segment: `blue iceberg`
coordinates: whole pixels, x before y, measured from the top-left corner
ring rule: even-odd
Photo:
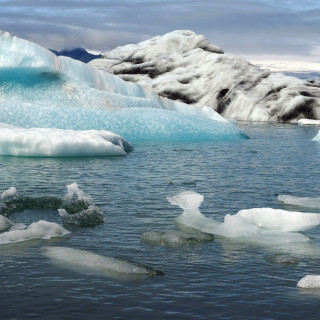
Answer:
[[[106,130],[115,133],[132,142],[143,141],[181,141],[204,140],[234,140],[247,138],[242,132],[210,108],[184,104],[160,97],[152,91],[134,83],[126,82],[119,77],[101,70],[97,70],[86,64],[63,56],[58,57],[48,50],[34,43],[13,36],[5,32],[0,32],[0,122],[24,128],[51,128],[67,130]]]

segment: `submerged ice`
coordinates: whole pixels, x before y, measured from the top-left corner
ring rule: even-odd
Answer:
[[[137,84],[124,81],[119,77],[106,72],[97,70],[88,65],[66,57],[58,57],[48,50],[30,42],[14,37],[7,33],[0,31],[0,122],[24,128],[50,128],[76,130],[106,130],[114,132],[131,141],[148,140],[192,140],[211,139],[215,140],[234,139],[240,139],[246,137],[236,127],[228,122],[210,108],[201,108],[159,97],[153,91],[144,88]],[[3,138],[8,140],[9,131],[4,131]],[[54,130],[51,135],[57,136]],[[28,135],[28,131],[20,133]],[[87,143],[91,148],[93,144]]]
[[[220,222],[206,217],[200,212],[199,208],[203,200],[203,196],[191,191],[186,191],[166,199],[172,204],[177,205],[183,209],[183,213],[175,219],[176,223],[188,226],[199,230],[203,232],[235,239],[268,245],[283,244],[308,241],[309,239],[300,233],[292,232],[287,232],[291,230],[298,231],[313,227],[319,224],[319,215],[315,214],[311,216],[311,223],[308,219],[308,215],[293,213],[291,221],[287,213],[278,215],[274,211],[270,211],[269,208],[259,209],[254,209],[240,212],[234,215],[227,214],[224,218],[224,222]],[[249,211],[249,215],[244,213]],[[290,227],[292,222],[294,227]],[[305,221],[306,216],[307,224]]]
[[[56,261],[62,262],[64,267],[79,266],[102,272],[108,276],[124,279],[141,279],[164,274],[160,271],[144,265],[127,260],[106,256],[100,255],[87,251],[64,247],[47,247],[43,247],[41,251],[44,255]]]
[[[307,208],[320,209],[320,198],[303,197],[299,197],[288,195],[280,195],[277,197],[278,201],[279,201],[285,204],[290,205],[303,207]]]

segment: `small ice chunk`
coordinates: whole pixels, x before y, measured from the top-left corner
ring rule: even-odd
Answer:
[[[320,223],[320,214],[314,213],[295,212],[287,211],[279,209],[267,208],[255,208],[251,209],[242,210],[237,213],[237,216],[251,223],[256,225],[261,228],[291,232],[295,232],[304,231],[317,227]]]
[[[298,125],[303,126],[311,125],[315,125],[320,126],[320,120],[309,119],[303,118],[304,119],[299,119],[298,121]]]
[[[316,136],[311,140],[316,141],[318,141],[316,142],[320,141],[320,130],[319,130]]]
[[[17,191],[15,187],[10,187],[10,188],[6,190],[1,194],[0,199],[3,202],[7,201],[7,200],[12,198],[18,195]]]
[[[188,232],[177,230],[169,230],[167,231],[151,231],[143,233],[141,237],[141,241],[147,244],[158,246],[171,247],[181,246],[185,245],[194,244],[202,242],[208,242],[214,240],[214,235],[196,231],[194,232]]]
[[[302,197],[298,197],[287,195],[280,195],[277,197],[278,201],[285,203],[283,204],[298,206],[308,208],[320,208],[320,198]]]
[[[28,226],[23,223],[16,223],[18,224],[14,224],[9,230],[9,231],[22,230],[26,228],[28,228],[26,227]]]
[[[308,275],[304,277],[297,283],[297,287],[299,288],[310,289],[320,289],[320,275]]]
[[[88,251],[81,250],[65,247],[54,247],[46,246],[41,249],[42,254],[57,261],[62,262],[64,267],[79,266],[89,268],[92,270],[100,271],[111,277],[126,279],[141,279],[158,275],[164,275],[161,271],[156,270],[147,266],[130,261],[96,254]]]
[[[61,237],[65,235],[71,233],[59,225],[55,223],[46,221],[41,219],[40,221],[32,223],[27,229],[21,230],[8,231],[0,234],[0,244],[7,244],[20,242],[35,239],[49,239],[53,237]]]
[[[5,217],[1,215],[0,216],[0,232],[6,231],[7,230],[11,228],[14,224],[12,221]]]
[[[199,208],[202,202],[203,202],[204,196],[192,191],[186,191],[181,193],[180,193],[172,197],[167,197],[167,200],[173,205],[178,205],[180,208],[185,209],[195,209]]]
[[[62,218],[64,223],[73,224],[84,226],[93,226],[104,222],[104,218],[102,210],[94,205],[92,197],[81,190],[76,182],[66,186],[68,191],[64,198],[61,206],[58,210],[59,214]],[[74,200],[74,194],[77,197]]]

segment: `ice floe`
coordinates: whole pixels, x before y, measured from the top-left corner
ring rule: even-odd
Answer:
[[[268,245],[283,244],[305,242],[310,239],[299,233],[283,231],[276,229],[268,229],[258,226],[254,221],[250,222],[245,219],[240,215],[233,215],[227,214],[224,218],[224,222],[220,222],[216,220],[205,217],[200,211],[199,208],[203,199],[203,196],[191,191],[187,191],[167,198],[170,203],[179,206],[183,209],[183,213],[175,219],[175,223],[188,226],[199,230],[203,232],[225,237],[232,238],[239,240]],[[298,228],[299,222],[296,223],[296,229],[306,228],[304,222],[300,221],[301,225]],[[262,213],[260,218],[267,219],[268,214]],[[282,221],[281,217],[276,219]],[[271,227],[276,224],[271,223]],[[269,218],[272,222],[272,217]]]
[[[299,280],[298,284],[297,282],[297,286],[298,288],[311,289],[320,289],[320,275],[308,275]]]
[[[173,140],[200,140],[205,139],[222,140],[247,138],[242,132],[210,108],[206,107],[201,108],[160,97],[151,90],[136,84],[125,81],[118,76],[94,68],[86,64],[67,57],[57,56],[48,50],[38,45],[11,35],[5,32],[0,32],[0,122],[13,126],[24,128],[50,128],[69,130],[107,130],[118,134],[129,141],[152,140],[168,141]],[[80,133],[65,131],[66,143],[62,145],[62,135],[57,136],[59,132],[48,130],[46,134],[39,129],[38,135],[44,134],[43,140],[50,145],[57,144],[55,153],[62,155],[69,152],[74,154],[85,153],[85,148],[77,146],[79,140],[88,145],[87,153],[102,154],[107,152],[105,148],[105,135],[95,133],[94,137],[85,137]],[[12,154],[19,144],[10,140],[9,130],[7,126],[8,131],[4,131],[4,146],[8,140],[15,146],[7,146]],[[18,139],[22,144],[24,135],[27,143],[26,150],[30,150],[30,131],[21,131]],[[119,153],[123,153],[115,142],[118,138],[111,141],[117,146],[107,146],[108,150],[120,150]],[[48,134],[56,138],[49,141]],[[70,134],[76,140],[73,145]],[[42,150],[45,154],[50,151]],[[110,134],[106,140],[110,140]],[[20,150],[25,146],[19,146]]]
[[[1,232],[5,231],[9,229],[13,226],[14,226],[14,223],[12,221],[5,217],[1,215],[0,216],[0,232]]]
[[[288,195],[278,195],[277,200],[285,204],[290,205],[303,207],[308,208],[320,209],[320,198],[303,197],[299,197]]]
[[[94,205],[92,197],[80,189],[79,190],[78,184],[75,182],[67,186],[68,193],[65,196],[61,205],[61,208],[58,209],[59,214],[62,218],[64,223],[70,224],[74,224],[84,226],[93,226],[104,222],[105,219],[102,210]],[[76,195],[76,199],[74,199],[74,195]]]
[[[65,229],[61,226],[53,222],[50,222],[43,220],[30,224],[26,229],[9,231],[0,234],[0,244],[5,244],[16,243],[29,240],[36,239],[49,239],[55,237],[61,237],[70,233],[69,231]]]
[[[108,276],[123,279],[141,279],[164,274],[160,271],[144,265],[127,260],[96,254],[88,251],[80,250],[67,247],[60,247],[46,246],[41,249],[42,254],[52,259],[63,263],[64,268],[65,267],[79,266],[102,272]]]
[[[48,128],[32,128],[28,129],[22,128],[0,128],[0,155],[27,156],[48,156],[52,157],[65,156],[96,156],[119,155],[125,155],[126,151],[133,150],[133,146],[120,136],[108,131],[88,130],[77,131],[73,130],[67,130]]]
[[[301,118],[320,119],[320,88],[315,84],[279,73],[273,73],[261,69],[238,56],[223,53],[222,49],[210,43],[202,36],[188,30],[177,30],[136,44],[126,45],[104,53],[104,58],[93,60],[88,64],[98,69],[114,73],[126,80],[140,84],[146,88],[150,88],[162,96],[192,104],[211,107],[226,118],[249,121],[267,121],[296,122]]]
[[[298,121],[298,125],[303,126],[310,126],[314,125],[316,126],[320,126],[320,120],[308,119],[299,119]]]
[[[295,212],[278,209],[268,208],[253,208],[239,211],[236,215],[249,222],[258,226],[259,227],[268,229],[285,231],[294,232],[305,231],[317,227],[320,223],[320,214],[315,213]]]

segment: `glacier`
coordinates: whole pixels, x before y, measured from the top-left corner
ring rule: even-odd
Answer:
[[[100,70],[105,70],[119,76],[128,81],[134,82],[151,89],[161,96],[187,103],[210,107],[226,118],[245,121],[296,122],[301,118],[320,119],[320,87],[318,83],[309,82],[290,76],[261,69],[238,56],[224,53],[222,49],[210,43],[203,35],[199,35],[189,30],[177,30],[161,36],[157,36],[143,42],[118,47],[104,54],[102,58],[89,61],[90,65]]]
[[[243,210],[234,215],[227,214],[224,218],[224,222],[220,222],[206,217],[200,212],[199,208],[204,198],[202,195],[192,191],[185,191],[167,199],[171,204],[176,205],[183,209],[183,213],[174,220],[176,224],[193,228],[206,233],[210,233],[215,235],[233,239],[238,241],[242,241],[265,245],[275,245],[295,243],[305,243],[310,239],[300,233],[288,231],[300,231],[315,227],[320,223],[319,219],[320,215],[315,214],[311,218],[311,223],[305,221],[306,216],[308,219],[308,214],[300,213],[292,213],[292,220],[288,216],[291,212],[278,215],[276,211],[272,211],[270,216],[269,208],[260,209],[258,215],[253,213],[258,209],[252,209],[247,216]]]
[[[26,129],[39,128],[37,134],[41,135],[41,128],[71,130],[77,131],[86,130],[101,130],[113,132],[131,142],[143,141],[202,140],[236,140],[248,137],[210,108],[205,106],[201,108],[160,97],[151,90],[136,84],[125,81],[118,76],[104,71],[97,70],[89,65],[63,56],[58,57],[50,51],[36,44],[11,35],[6,32],[0,32],[0,122],[6,124],[8,128],[1,127],[3,141],[10,140],[10,125]],[[49,151],[54,155],[62,155],[67,149],[74,150],[73,155],[83,155],[84,149],[78,150],[73,146],[62,151]],[[31,132],[20,129],[21,137],[26,136]],[[45,134],[57,137],[57,131],[54,130]],[[26,155],[27,151],[23,151],[21,155]],[[91,144],[83,141],[87,146]]]

